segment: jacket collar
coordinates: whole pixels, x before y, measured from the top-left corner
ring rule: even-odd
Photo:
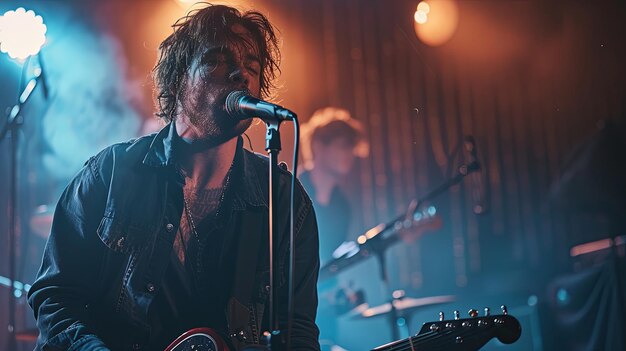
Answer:
[[[233,209],[243,209],[247,205],[268,207],[267,192],[262,191],[263,188],[260,180],[268,177],[261,177],[260,170],[255,167],[253,158],[259,157],[243,148],[243,139],[238,137],[237,147],[233,167],[232,173],[233,178],[229,187],[233,196]],[[181,176],[176,169],[175,151],[177,143],[182,142],[181,137],[177,134],[174,122],[170,122],[155,135],[144,158],[142,163],[147,166],[157,168],[168,168],[179,177]]]

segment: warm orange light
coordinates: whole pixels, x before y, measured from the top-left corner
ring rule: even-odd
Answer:
[[[197,9],[199,9],[208,6],[208,5],[200,1],[196,0],[174,0],[179,7],[186,11]]]
[[[416,34],[421,41],[430,46],[439,46],[444,44],[450,40],[454,34],[458,25],[459,12],[456,0],[434,0],[427,3],[425,2],[420,3],[414,17],[415,17],[414,29]]]
[[[613,241],[610,239],[605,239],[578,245],[574,247],[570,250],[570,256],[573,257],[594,252],[605,249],[607,249],[613,246]]]
[[[249,8],[251,4],[251,0],[220,0],[208,1],[200,0],[174,0],[177,4],[181,6],[185,10],[191,10],[200,9],[206,7],[210,4],[219,5],[226,5],[241,9]]]

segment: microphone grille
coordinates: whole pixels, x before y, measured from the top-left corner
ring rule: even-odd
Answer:
[[[230,92],[226,98],[225,107],[226,112],[231,116],[236,117],[241,114],[240,109],[240,99],[248,95],[248,92],[239,90],[235,91]]]

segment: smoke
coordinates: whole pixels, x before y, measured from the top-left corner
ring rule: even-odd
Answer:
[[[127,66],[119,41],[115,38],[103,33],[96,33],[79,24],[65,26],[56,37],[51,38],[43,51],[51,94],[47,111],[43,119],[43,137],[49,151],[43,155],[43,165],[48,175],[61,180],[71,178],[89,157],[108,145],[137,136],[141,122],[140,112],[135,107],[140,99],[141,90],[136,82],[129,81],[127,77]]]

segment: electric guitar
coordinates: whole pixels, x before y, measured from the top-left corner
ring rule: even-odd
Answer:
[[[417,335],[404,339],[396,341],[378,347],[370,351],[394,351],[447,350],[470,351],[478,350],[495,336],[501,343],[510,344],[518,340],[521,334],[521,327],[519,321],[507,313],[506,307],[502,305],[503,315],[489,315],[487,308],[485,316],[479,317],[476,310],[469,310],[470,318],[460,319],[456,310],[454,320],[443,320],[443,313],[440,313],[440,321],[425,323]]]
[[[417,335],[402,340],[396,341],[377,347],[371,351],[411,351],[450,350],[469,351],[478,350],[494,337],[498,338],[502,343],[509,344],[518,340],[521,334],[521,327],[517,319],[509,315],[503,305],[503,315],[489,315],[478,317],[476,310],[470,310],[471,318],[463,319],[458,319],[458,312],[455,312],[455,320],[446,320],[442,318],[438,321],[425,323]],[[229,351],[228,347],[215,330],[207,328],[197,328],[187,331],[170,344],[165,351]],[[440,313],[440,318],[444,314]]]

